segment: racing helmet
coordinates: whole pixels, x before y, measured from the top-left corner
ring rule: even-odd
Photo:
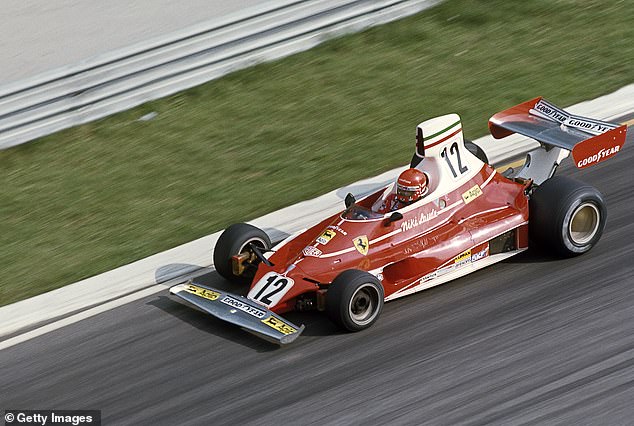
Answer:
[[[409,204],[419,200],[427,193],[428,187],[428,179],[426,173],[414,168],[409,168],[400,174],[397,180],[397,188],[396,199],[402,203]]]

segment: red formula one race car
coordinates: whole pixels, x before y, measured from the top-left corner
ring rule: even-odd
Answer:
[[[572,152],[575,165],[582,168],[604,161],[619,152],[626,141],[627,126],[572,115],[538,97],[494,115],[489,122],[490,131],[496,139],[517,133],[531,137],[540,143],[540,147],[528,153],[525,165],[518,172],[501,174],[465,146],[459,115],[451,114],[426,121],[417,126],[416,149],[409,169],[395,182],[358,201],[350,193],[345,201],[345,210],[272,246],[268,235],[254,226],[242,223],[229,226],[220,237],[214,250],[214,263],[219,274],[231,281],[251,284],[247,296],[238,296],[193,282],[171,287],[172,293],[211,314],[281,344],[292,342],[304,330],[279,315],[290,311],[320,310],[345,330],[358,331],[371,326],[378,318],[385,302],[447,282],[526,250],[530,241],[565,257],[585,253],[597,243],[605,227],[606,209],[602,195],[591,186],[563,176],[553,177],[557,166]]]

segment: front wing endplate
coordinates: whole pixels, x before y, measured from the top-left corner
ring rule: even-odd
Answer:
[[[239,326],[267,340],[280,344],[287,344],[292,342],[301,334],[305,327],[295,325],[273,312],[243,296],[239,296],[190,281],[170,288],[170,293],[196,306],[206,312],[218,318]]]

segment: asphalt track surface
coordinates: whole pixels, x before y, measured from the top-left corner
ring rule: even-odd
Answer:
[[[577,177],[599,188],[608,202],[608,223],[602,240],[590,253],[574,259],[556,260],[535,249],[455,281],[387,304],[379,321],[369,330],[355,334],[341,333],[321,314],[291,314],[288,319],[308,326],[298,341],[282,349],[182,304],[165,291],[25,342],[0,352],[1,407],[8,409],[102,409],[104,424],[499,424],[560,424],[625,425],[634,422],[634,242],[632,169],[634,146],[627,146],[617,157],[581,172],[568,161],[559,173]],[[204,277],[207,283],[227,289],[227,284],[213,272]]]

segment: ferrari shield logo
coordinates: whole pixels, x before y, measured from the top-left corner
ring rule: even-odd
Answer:
[[[357,250],[363,255],[367,255],[369,248],[369,243],[368,239],[366,235],[361,235],[363,236],[356,237],[354,240],[354,245]]]

